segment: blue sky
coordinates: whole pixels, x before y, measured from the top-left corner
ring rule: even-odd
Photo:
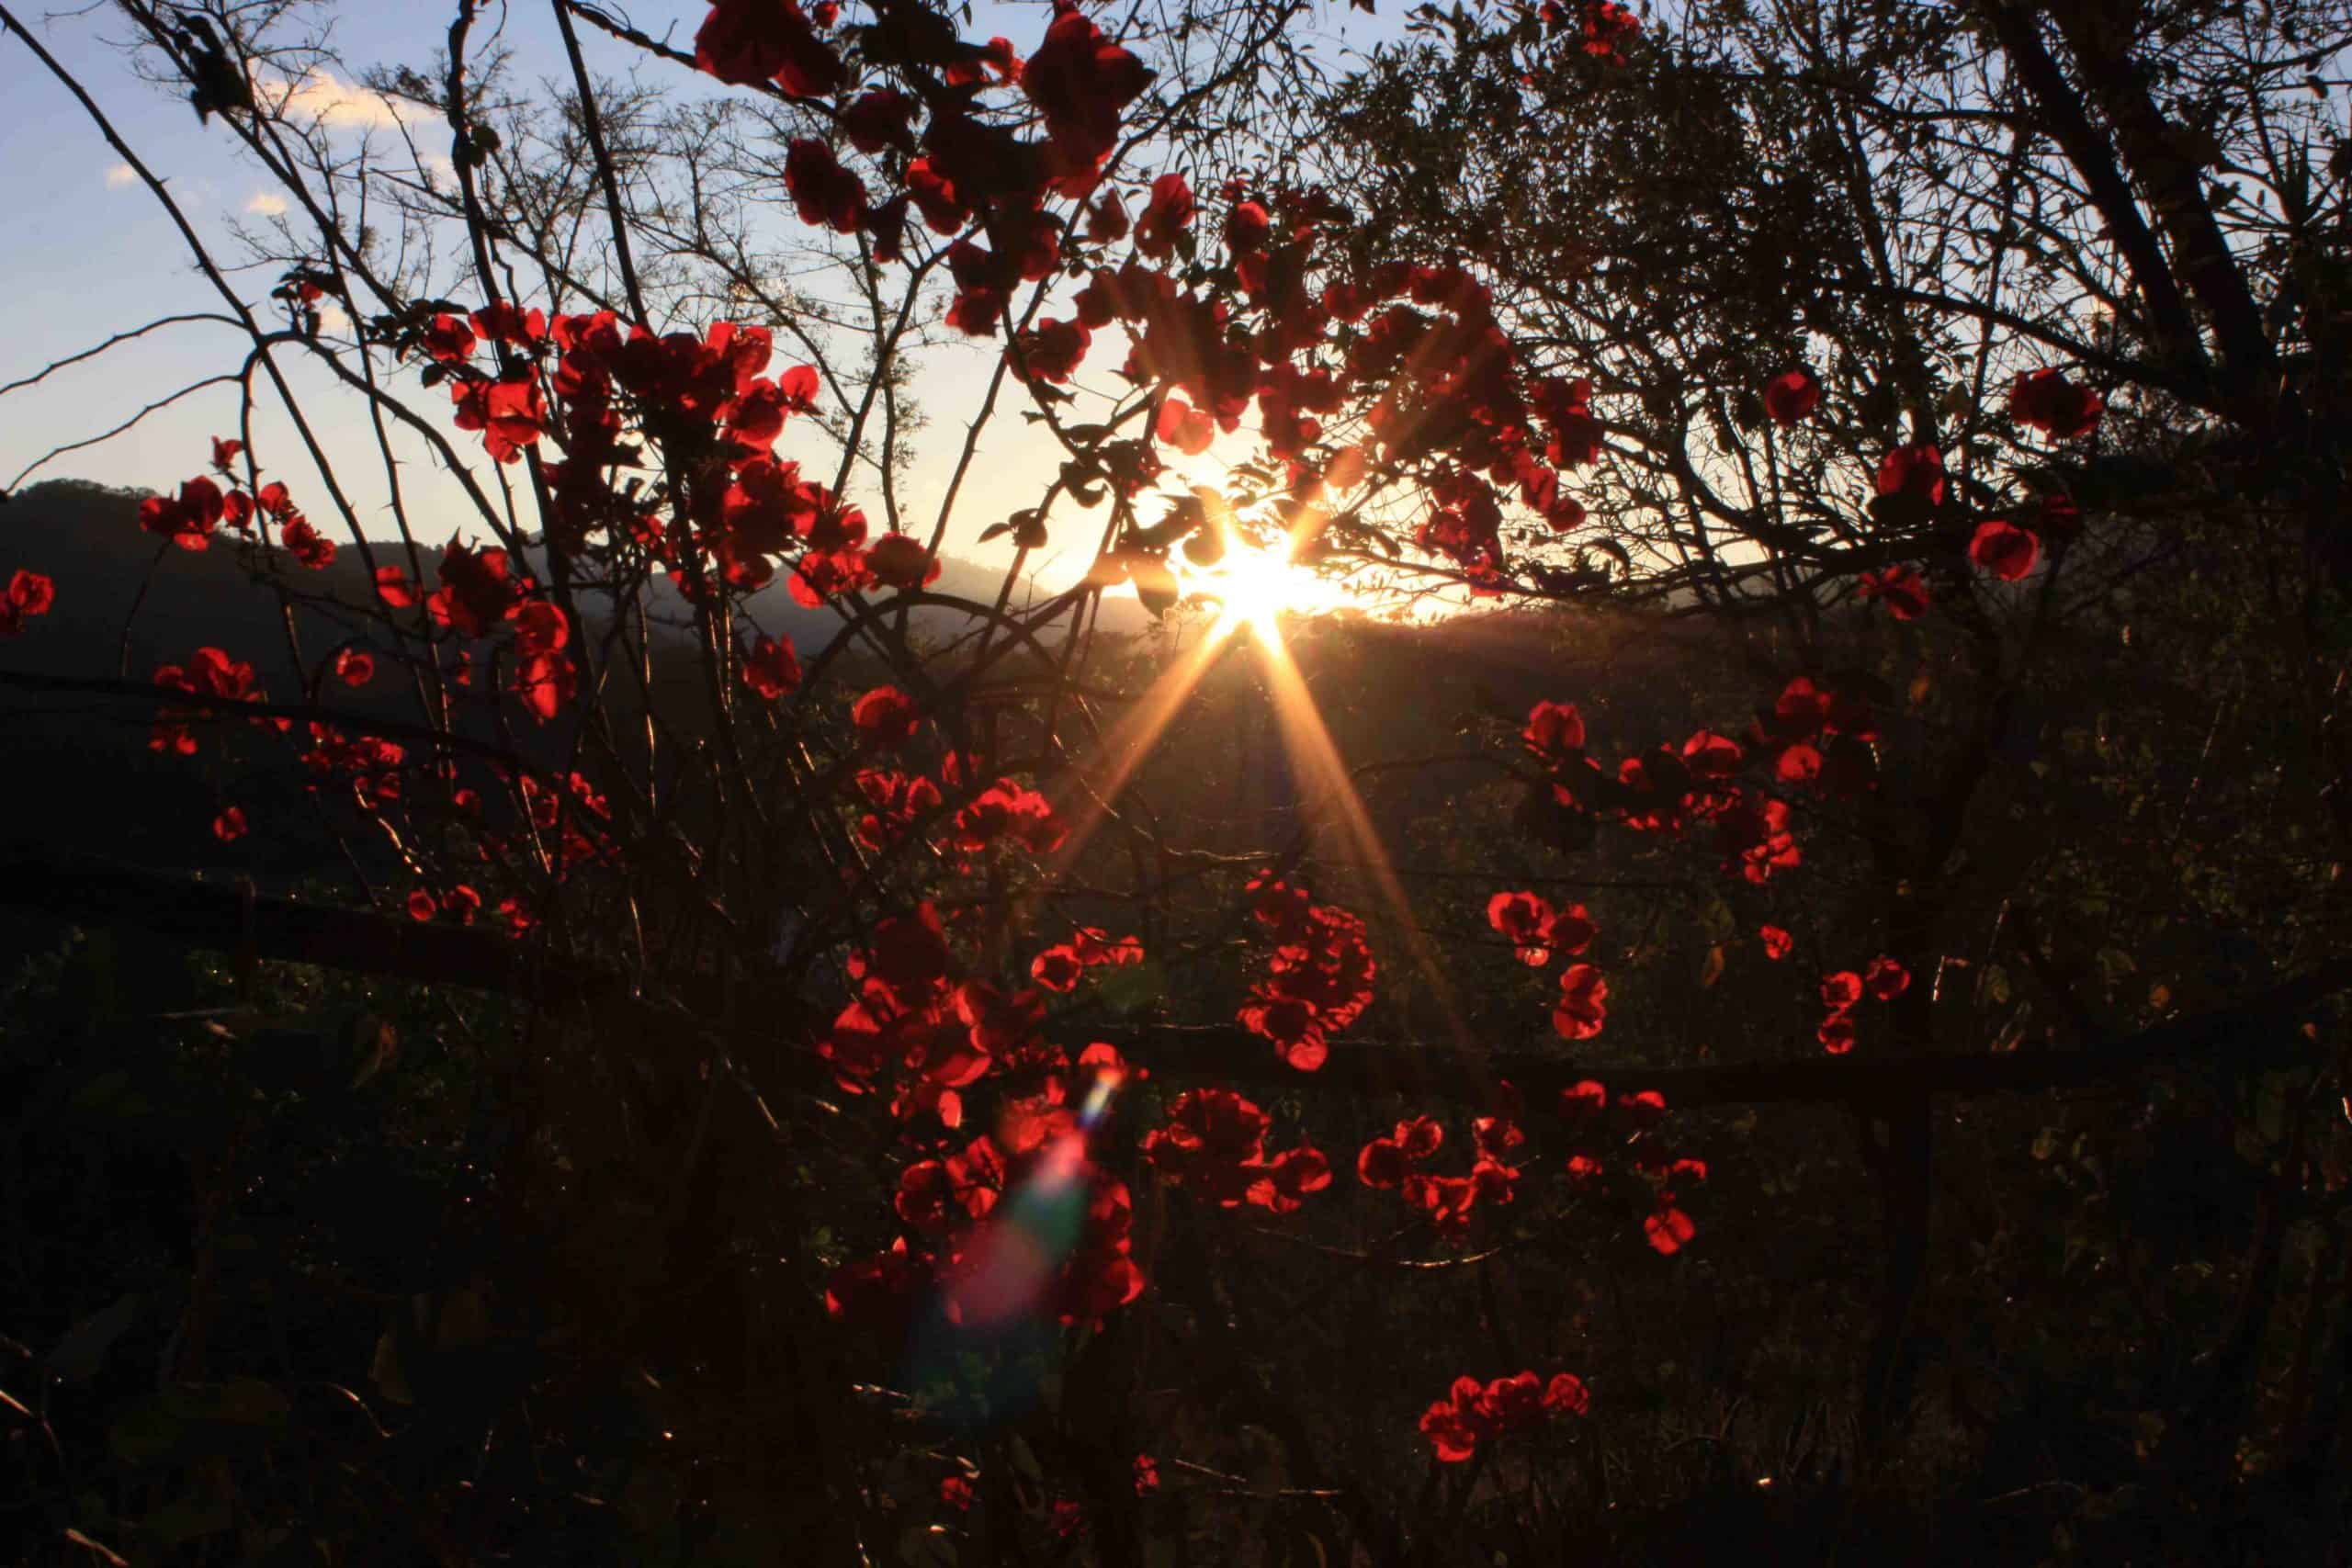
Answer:
[[[0,228],[0,385],[164,314],[221,308],[165,214],[69,96],[15,36],[0,34],[0,206],[13,220]],[[163,178],[223,265],[243,255],[231,226],[266,219],[271,184],[218,125],[201,129],[186,100],[133,75],[117,44],[130,28],[111,7],[25,21],[96,100],[142,161]],[[240,339],[225,325],[174,325],[0,399],[0,485],[51,446],[97,434],[148,401],[237,364]],[[203,468],[209,435],[234,432],[237,393],[225,385],[199,392],[121,435],[49,463],[40,474],[166,490]],[[1056,461],[1048,436],[1013,413],[1020,400],[1007,398],[967,486],[947,544],[951,553],[990,558],[970,543],[980,528],[1035,499]],[[934,418],[907,493],[909,515],[927,526],[964,426],[990,370],[990,346],[945,351],[923,367],[920,389]],[[440,11],[403,4],[339,6],[334,39],[347,68],[311,85],[323,106],[360,70],[374,63],[426,63],[446,23]],[[294,376],[362,517],[382,507],[387,488],[357,402],[331,393],[321,372]],[[323,525],[332,510],[284,420],[268,412],[257,423],[257,448]],[[523,6],[506,16],[503,37],[526,79],[560,67],[552,21],[544,6]],[[1046,6],[984,7],[970,29],[977,37],[1001,30],[1025,52],[1043,33]],[[421,444],[401,453],[413,514],[454,499],[454,486],[433,472]],[[654,80],[681,73],[582,28],[593,71],[616,76],[640,62]],[[1053,578],[1081,570],[1102,516],[1071,514],[1057,536]],[[658,33],[673,17],[679,44],[689,42],[706,7],[687,1],[639,12],[638,24]],[[1340,9],[1321,24],[1361,39],[1396,27]],[[274,273],[231,276],[247,303],[265,309]],[[1087,378],[1103,387],[1124,350],[1098,343]],[[420,522],[424,542],[437,545],[464,516],[451,506],[448,525]],[[356,126],[372,102],[355,91],[339,111]],[[429,126],[420,141],[438,151],[447,134]]]

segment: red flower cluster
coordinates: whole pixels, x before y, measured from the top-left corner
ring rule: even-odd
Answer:
[[[1647,1211],[1642,1224],[1649,1246],[1661,1254],[1673,1255],[1696,1235],[1696,1224],[1679,1206],[1676,1183],[1706,1181],[1708,1171],[1703,1161],[1676,1156],[1657,1147],[1654,1134],[1668,1111],[1663,1097],[1653,1089],[1622,1096],[1612,1104],[1602,1084],[1587,1079],[1561,1091],[1559,1111],[1571,1152],[1564,1166],[1566,1177],[1578,1190],[1593,1188],[1609,1177],[1621,1155],[1635,1192]]]
[[[1269,1160],[1262,1146],[1271,1121],[1260,1108],[1232,1090],[1204,1088],[1184,1093],[1170,1106],[1169,1123],[1146,1134],[1142,1145],[1143,1156],[1173,1184],[1188,1188],[1228,1209],[1246,1203],[1281,1214],[1297,1210],[1306,1195],[1329,1188],[1333,1178],[1324,1155],[1304,1143]]]
[[[184,482],[176,497],[152,496],[141,502],[138,514],[141,528],[192,552],[206,549],[215,530],[224,525],[241,533],[249,533],[257,514],[278,524],[281,542],[302,566],[321,570],[334,559],[337,547],[300,514],[283,483],[273,480],[253,494],[233,487],[224,491],[210,477],[200,475]],[[245,451],[241,442],[210,437],[213,468],[227,479],[236,458]]]
[[[1846,797],[1874,788],[1877,764],[1871,744],[1877,739],[1876,722],[1867,705],[1808,676],[1796,676],[1782,689],[1770,714],[1758,716],[1758,741],[1774,750],[1776,777],[1784,784],[1809,786]]]
[[[1075,1135],[1006,1152],[989,1138],[977,1139],[957,1155],[910,1165],[901,1177],[897,1203],[904,1222],[934,1242],[934,1249],[918,1251],[901,1235],[885,1251],[838,1269],[827,1282],[826,1303],[830,1314],[894,1343],[904,1338],[919,1303],[934,1292],[949,1323],[991,1325],[1038,1311],[1056,1316],[1066,1325],[1092,1325],[1141,1293],[1145,1280],[1132,1258],[1133,1206],[1128,1189],[1086,1158]],[[989,1218],[1001,1191],[1017,1187],[1068,1188],[1085,1194],[1071,1249],[1059,1258],[1039,1253],[1035,1240],[1017,1225]]]
[[[943,1235],[965,1219],[983,1219],[995,1206],[1006,1182],[1006,1163],[994,1140],[984,1134],[971,1141],[961,1153],[916,1162],[901,1170],[894,1207],[902,1221],[914,1230],[931,1235]]]
[[[406,900],[407,912],[413,920],[423,924],[437,920],[458,925],[471,925],[480,915],[483,901],[478,891],[469,885],[457,884],[437,895],[424,889],[413,891]]]
[[[230,510],[221,489],[208,477],[198,476],[184,482],[176,498],[151,497],[141,503],[138,517],[142,530],[169,540],[182,548],[198,552],[208,547],[210,535]]]
[[[706,17],[695,37],[695,60],[697,68],[729,85],[752,85],[772,83],[789,96],[820,97],[841,88],[847,75],[838,53],[820,38],[797,0],[718,0]]]
[[[155,685],[198,696],[229,701],[262,702],[266,694],[253,686],[254,670],[250,663],[235,660],[218,648],[203,647],[185,664],[159,666],[153,678]],[[166,709],[160,714],[149,744],[151,750],[194,756],[198,749],[189,714]]]
[[[2011,417],[2020,423],[2041,430],[2052,440],[2062,441],[2080,438],[2093,434],[2103,420],[2104,400],[2096,390],[2070,381],[2057,369],[2045,368],[2018,375],[2012,385],[2009,402]]]
[[[1071,184],[1071,175],[1089,176],[1112,152],[1117,139],[1122,111],[1148,87],[1154,75],[1128,51],[1109,39],[1073,2],[1061,0],[1043,43],[1020,70],[1021,88],[1043,113],[1047,136],[1060,161],[1063,181]]]
[[[1069,941],[1043,950],[1031,964],[1031,978],[1046,990],[1065,993],[1073,989],[1087,969],[1099,966],[1121,966],[1140,964],[1146,955],[1140,940],[1133,936],[1113,939],[1101,928],[1080,928]]]
[[[1519,961],[1533,968],[1547,964],[1555,953],[1582,954],[1599,933],[1584,905],[1570,905],[1556,910],[1539,895],[1530,892],[1498,892],[1489,898],[1487,914],[1490,925],[1498,933],[1513,942]]]
[[[455,407],[454,423],[459,430],[482,433],[486,451],[499,464],[512,463],[526,447],[537,442],[548,424],[548,409],[537,374],[526,368],[500,378],[463,377],[451,378],[447,384]]]
[[[1490,1114],[1473,1122],[1474,1163],[1467,1176],[1437,1176],[1425,1168],[1445,1145],[1443,1125],[1426,1115],[1398,1123],[1390,1134],[1372,1140],[1360,1151],[1356,1170],[1363,1184],[1380,1190],[1397,1190],[1408,1206],[1419,1211],[1442,1236],[1457,1240],[1466,1232],[1472,1213],[1481,1201],[1499,1206],[1513,1201],[1521,1171],[1507,1159],[1527,1142],[1514,1119]]]
[[[315,794],[321,790],[321,780],[339,776],[348,781],[354,797],[364,810],[375,810],[383,803],[399,800],[402,792],[401,772],[405,754],[399,743],[375,738],[350,740],[331,727],[312,721],[309,728],[310,746],[300,756],[301,764],[314,776],[307,787]]]
[[[1585,54],[1614,63],[1623,62],[1622,47],[1638,34],[1642,25],[1629,8],[1614,0],[1584,0],[1580,28],[1581,49]]]
[[[1820,988],[1826,1014],[1817,1030],[1817,1038],[1829,1055],[1842,1055],[1851,1051],[1857,1036],[1853,1010],[1866,993],[1879,1001],[1892,1001],[1907,990],[1912,979],[1906,968],[1889,955],[1881,955],[1871,960],[1863,972],[1841,971],[1824,977]]]
[[[966,862],[1007,840],[1035,855],[1049,854],[1060,847],[1067,838],[1067,829],[1045,795],[1012,780],[1000,778],[955,814],[949,844]]]
[[[937,784],[924,775],[870,769],[858,771],[854,783],[870,808],[860,816],[857,830],[858,840],[869,849],[881,850],[898,840],[915,820],[943,805],[943,795]]]
[[[1535,830],[1556,834],[1573,826],[1589,840],[1590,818],[1611,818],[1630,830],[1679,833],[1691,822],[1712,825],[1728,869],[1736,867],[1750,881],[1760,883],[1801,863],[1801,853],[1787,829],[1788,806],[1739,784],[1736,777],[1747,760],[1740,743],[1707,729],[1697,730],[1678,748],[1668,744],[1621,761],[1613,773],[1604,771],[1584,750],[1588,731],[1575,706],[1544,701],[1532,709],[1521,739],[1549,775],[1531,797],[1521,819]],[[1598,1031],[1598,1014],[1583,1019],[1588,1033]],[[1772,739],[1759,728],[1755,739],[1769,746]],[[1591,984],[1590,978],[1578,977],[1577,989]]]
[[[1245,1027],[1273,1043],[1290,1066],[1305,1072],[1318,1069],[1327,1058],[1329,1037],[1351,1026],[1372,1003],[1377,969],[1362,919],[1342,909],[1315,904],[1306,889],[1279,881],[1269,873],[1254,878],[1247,887],[1256,919],[1271,947],[1262,978],[1253,983],[1238,1018]]]
[[[20,569],[13,571],[4,592],[0,592],[0,637],[12,637],[20,635],[28,620],[49,614],[55,600],[53,581],[45,575]]]
[[[1581,1379],[1563,1371],[1546,1382],[1532,1371],[1484,1383],[1468,1376],[1454,1381],[1447,1398],[1431,1404],[1419,1421],[1419,1431],[1431,1441],[1438,1461],[1452,1463],[1471,1460],[1481,1443],[1541,1429],[1561,1416],[1583,1416],[1589,1408],[1589,1395]]]

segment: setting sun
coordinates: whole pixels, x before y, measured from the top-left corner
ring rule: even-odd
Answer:
[[[1264,635],[1272,633],[1282,614],[1313,613],[1332,608],[1343,595],[1341,591],[1292,560],[1286,541],[1273,547],[1232,551],[1215,571],[1202,573],[1191,580],[1197,592],[1219,603],[1216,632],[1221,638],[1246,626]]]

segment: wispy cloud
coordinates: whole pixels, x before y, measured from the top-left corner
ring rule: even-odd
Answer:
[[[348,129],[388,129],[400,124],[435,118],[435,111],[424,106],[390,100],[356,84],[347,83],[321,67],[300,77],[259,82],[255,89],[262,100],[291,118]]]
[[[135,170],[128,163],[119,163],[106,169],[104,175],[106,185],[111,188],[119,188],[135,183],[138,177]]]
[[[283,215],[288,209],[288,203],[283,198],[266,191],[252,196],[244,205],[244,211],[266,217],[276,217]]]

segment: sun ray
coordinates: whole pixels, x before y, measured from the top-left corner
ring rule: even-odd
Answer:
[[[1415,966],[1430,987],[1449,1032],[1482,1094],[1487,1089],[1483,1050],[1464,1021],[1453,987],[1418,919],[1379,834],[1290,652],[1278,636],[1258,637],[1257,644],[1272,694],[1278,728],[1294,762],[1332,804],[1353,851],[1373,877],[1377,893],[1401,930]]]
[[[1087,780],[1088,787],[1064,812],[1067,833],[1063,843],[1041,868],[1050,881],[1068,870],[1097,830],[1126,783],[1147,759],[1217,653],[1226,637],[1218,632],[1204,639],[1156,679],[1138,700],[1089,749],[1085,761],[1105,770]],[[1084,763],[1079,771],[1081,777],[1088,775]]]

